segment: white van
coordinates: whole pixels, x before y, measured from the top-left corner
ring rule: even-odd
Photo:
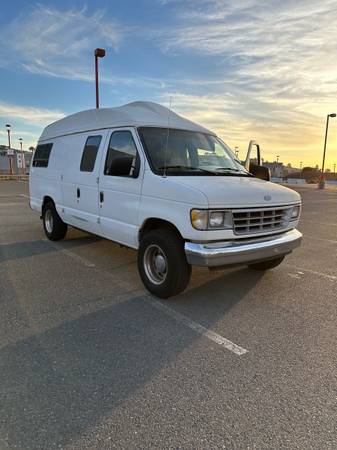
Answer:
[[[264,167],[252,164],[242,164],[228,146],[212,132],[174,113],[161,105],[149,102],[135,102],[121,107],[83,111],[60,120],[46,127],[41,135],[32,162],[30,174],[30,207],[41,214],[45,233],[50,240],[58,240],[65,237],[68,224],[138,250],[138,266],[141,279],[148,290],[156,296],[166,298],[183,291],[189,282],[192,265],[219,268],[236,265],[245,265],[258,270],[266,270],[278,266],[287,254],[300,244],[302,234],[296,230],[301,210],[301,200],[299,194],[292,190],[269,182],[269,171]]]

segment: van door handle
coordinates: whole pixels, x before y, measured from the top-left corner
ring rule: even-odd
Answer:
[[[104,192],[100,191],[100,203],[103,203],[104,201]]]
[[[80,198],[80,190],[81,189],[77,188],[77,198]]]

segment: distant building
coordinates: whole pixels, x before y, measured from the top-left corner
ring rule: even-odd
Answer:
[[[11,149],[13,153],[13,156],[8,156],[8,147],[0,144],[0,174],[5,175],[10,173],[10,158],[11,160],[12,168],[12,172],[14,175],[23,174],[28,174],[29,172],[30,163],[32,156],[32,152],[17,150],[19,149]]]
[[[301,171],[301,169],[287,166],[283,168],[283,176],[290,175],[297,173],[300,173]]]
[[[267,161],[263,163],[263,165],[269,168],[271,173],[271,176],[274,177],[282,178],[283,176],[283,169],[285,168],[282,162],[269,162]]]

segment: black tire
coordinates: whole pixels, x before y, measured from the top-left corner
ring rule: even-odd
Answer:
[[[164,299],[178,294],[186,288],[189,282],[191,274],[191,268],[186,259],[183,241],[177,233],[169,229],[162,228],[149,231],[141,240],[138,252],[138,270],[143,283],[148,290],[156,296]],[[163,255],[166,270],[163,269],[162,276],[158,275],[158,279],[154,282],[155,275],[158,272],[155,260],[159,257],[159,264]],[[153,264],[148,263],[153,260]]]
[[[44,231],[48,239],[52,241],[57,241],[62,239],[66,236],[68,225],[64,223],[58,214],[53,202],[49,202],[44,206],[42,214],[42,218]]]
[[[252,269],[257,270],[263,271],[275,268],[276,267],[281,264],[285,257],[286,256],[282,256],[273,259],[256,263],[250,264],[247,266]]]

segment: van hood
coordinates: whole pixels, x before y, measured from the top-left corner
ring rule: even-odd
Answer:
[[[270,182],[251,177],[223,176],[191,176],[187,177],[175,177],[175,183],[195,189],[203,193],[208,198],[209,207],[220,208],[253,206],[260,207],[298,203],[301,201],[300,195],[293,190]]]

